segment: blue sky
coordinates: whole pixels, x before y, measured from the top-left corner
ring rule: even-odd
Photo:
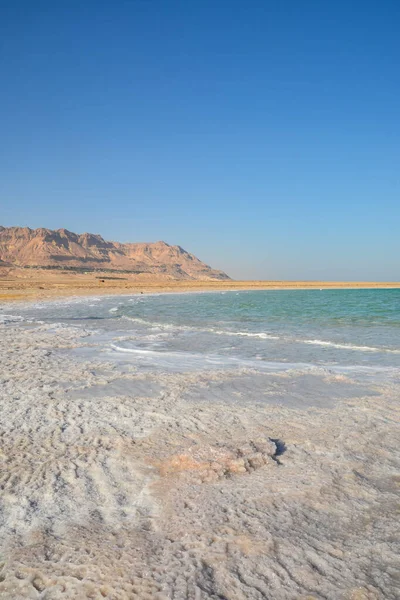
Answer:
[[[41,1],[3,0],[0,4],[0,224],[38,226],[101,233],[105,238],[123,241],[164,241],[182,246],[236,278],[287,279],[400,280],[400,2],[378,1],[219,0]]]

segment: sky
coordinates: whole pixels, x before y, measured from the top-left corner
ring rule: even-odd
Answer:
[[[206,262],[239,279],[400,280],[400,1],[330,0],[84,0],[0,0],[0,224],[89,231],[117,241],[164,241],[182,246]]]

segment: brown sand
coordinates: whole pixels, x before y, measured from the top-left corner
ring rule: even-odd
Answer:
[[[111,294],[129,294],[136,293],[200,291],[283,289],[321,289],[400,288],[400,282],[355,282],[309,281],[211,281],[156,279],[152,276],[141,276],[126,274],[95,273],[81,274],[47,270],[10,269],[0,268],[0,301],[23,300],[32,300],[64,296],[73,296]]]

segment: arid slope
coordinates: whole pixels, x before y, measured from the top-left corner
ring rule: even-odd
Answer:
[[[53,230],[42,228],[33,230],[26,227],[14,227],[6,228],[0,226],[0,262],[19,267],[42,267],[107,270],[127,271],[140,274],[145,273],[176,279],[215,280],[226,280],[230,278],[224,273],[213,269],[179,246],[172,246],[162,241],[151,243],[123,243],[107,241],[98,235],[88,233],[76,234],[65,229]]]

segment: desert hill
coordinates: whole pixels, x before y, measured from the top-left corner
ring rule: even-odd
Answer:
[[[179,246],[168,244],[162,241],[151,243],[121,243],[104,240],[100,235],[87,233],[77,234],[64,229],[52,230],[43,228],[33,229],[26,227],[0,227],[0,266],[7,266],[31,268],[65,269],[80,271],[115,271],[135,273],[147,273],[173,279],[218,280],[226,280],[230,279],[224,272],[213,269]]]

